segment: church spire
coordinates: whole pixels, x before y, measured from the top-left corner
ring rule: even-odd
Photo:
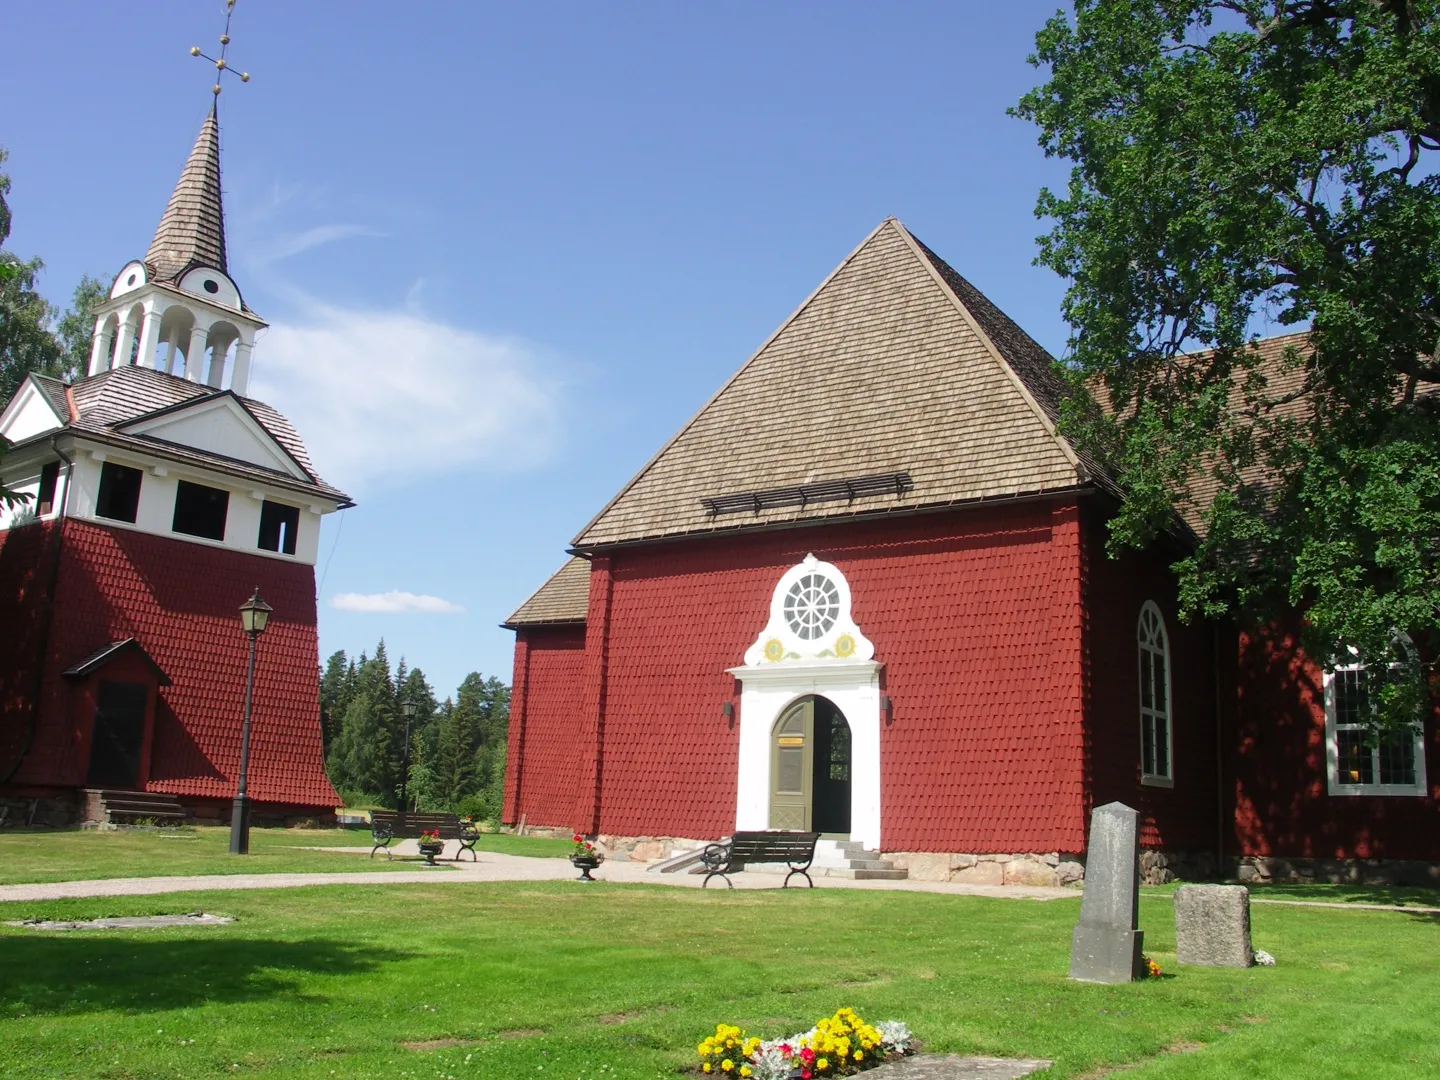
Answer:
[[[203,264],[228,273],[220,178],[219,133],[216,108],[212,105],[157,228],[145,257],[155,281],[175,281],[192,265]]]

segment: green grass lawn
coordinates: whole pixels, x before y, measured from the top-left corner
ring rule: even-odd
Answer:
[[[906,1019],[932,1051],[1053,1058],[1054,1077],[1094,1077],[1118,1066],[1139,1066],[1125,1078],[1306,1078],[1396,1080],[1440,1075],[1440,920],[1417,914],[1259,905],[1252,911],[1255,942],[1280,960],[1273,970],[1176,968],[1171,904],[1164,896],[1141,899],[1148,950],[1173,977],[1120,986],[1079,985],[1064,978],[1078,900],[1040,902],[848,889],[711,891],[567,882],[346,886],[0,905],[0,918],[80,918],[204,910],[236,916],[231,926],[135,932],[38,932],[0,926],[0,1074],[9,1079],[102,1077],[114,1080],[256,1076],[279,1078],[674,1078],[716,1021],[735,1022],[762,1036],[788,1034],[847,1004],[871,1019]]]
[[[0,884],[179,875],[298,872],[331,872],[412,869],[418,860],[368,858],[369,830],[320,830],[256,828],[252,830],[249,856],[228,855],[229,828],[200,827],[175,830],[8,830],[0,834]],[[564,857],[571,846],[565,840],[482,833],[476,849],[520,855]],[[365,847],[361,853],[313,849]],[[447,857],[453,854],[456,842],[447,842]]]

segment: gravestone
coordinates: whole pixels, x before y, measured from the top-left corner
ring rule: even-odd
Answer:
[[[1183,885],[1175,891],[1174,900],[1177,955],[1179,963],[1210,966],[1250,967],[1255,962],[1251,944],[1248,889],[1243,886],[1211,885]]]
[[[1073,932],[1070,977],[1082,981],[1115,983],[1131,981],[1141,975],[1143,932],[1138,929],[1138,876],[1137,811],[1116,801],[1093,809],[1080,920]]]

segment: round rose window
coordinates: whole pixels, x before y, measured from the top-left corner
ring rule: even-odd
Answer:
[[[784,613],[790,629],[800,638],[807,641],[818,639],[834,626],[839,614],[839,592],[835,584],[826,576],[812,573],[802,577],[789,588],[784,601]]]

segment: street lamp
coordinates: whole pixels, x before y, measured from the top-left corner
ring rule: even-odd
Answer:
[[[410,727],[418,707],[417,703],[407,697],[400,702],[400,709],[405,721],[405,725],[402,762],[402,783],[400,797],[400,812],[405,814],[407,807],[409,751]]]
[[[229,850],[231,854],[249,854],[249,808],[247,788],[253,689],[257,638],[265,631],[272,608],[259,597],[258,585],[250,599],[240,606],[242,629],[249,638],[249,655],[243,719],[240,770],[237,792],[233,805]]]

